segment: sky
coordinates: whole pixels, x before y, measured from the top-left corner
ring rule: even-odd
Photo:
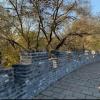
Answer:
[[[92,10],[92,11],[94,15],[98,12],[100,12],[100,0],[91,0]]]
[[[100,12],[100,0],[90,0],[91,2],[92,8],[92,12],[94,16],[97,12]],[[4,0],[0,0],[0,2],[2,1]]]

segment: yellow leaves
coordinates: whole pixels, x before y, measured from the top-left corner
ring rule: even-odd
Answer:
[[[72,32],[80,32],[80,34],[84,32],[84,33],[88,33],[92,35],[84,35],[84,37],[82,38],[84,38],[82,42],[81,40],[81,45],[84,44],[86,50],[87,49],[92,50],[96,50],[96,51],[100,50],[100,35],[97,33],[100,33],[100,29],[99,26],[100,28],[99,24],[96,23],[100,23],[94,20],[92,19],[94,18],[82,17],[76,21],[72,24]]]
[[[2,62],[5,67],[11,67],[13,65],[11,64],[15,64],[18,63],[19,59],[19,55],[17,54],[20,53],[16,50],[18,49],[14,49],[10,46],[6,47],[5,47],[2,52],[2,57],[3,55],[2,59]]]
[[[0,48],[1,46],[0,50],[2,53],[3,59],[2,57],[3,61],[4,62],[2,62],[4,66],[9,67],[10,67],[14,64],[18,63],[20,59],[19,60],[19,55],[21,48],[18,46],[16,44],[14,49],[10,43],[9,45],[9,42],[4,40],[0,40]],[[33,32],[30,32],[28,35],[26,32],[25,37],[27,38],[25,38],[21,35],[17,34],[11,35],[10,34],[9,39],[13,39],[14,40],[18,43],[25,48],[28,48],[28,43],[29,41],[29,45],[32,51],[33,50],[34,50],[36,46],[37,42],[36,43],[37,37],[37,33]],[[38,49],[42,51],[45,47],[46,45],[46,40],[42,37],[40,38],[39,39],[39,48]]]
[[[95,28],[94,25],[95,24],[92,20],[92,19],[85,17],[83,17],[79,19],[72,24],[72,28],[73,32],[77,32],[80,31],[78,32],[89,33],[93,33]]]
[[[85,47],[89,49],[89,50],[93,50],[98,51],[100,50],[100,38],[98,34],[99,39],[94,35],[90,35],[92,36],[85,37]]]

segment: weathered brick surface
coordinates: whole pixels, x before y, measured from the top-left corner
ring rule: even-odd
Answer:
[[[73,52],[72,53],[53,51],[50,60],[49,58],[49,54],[46,52],[31,53],[27,53],[23,52],[20,58],[22,63],[14,65],[12,69],[8,69],[6,70],[0,69],[0,80],[3,80],[1,81],[0,82],[0,99],[31,99],[35,97],[37,98],[44,98],[42,99],[54,98],[59,99],[71,97],[69,98],[85,98],[87,94],[87,96],[99,97],[99,94],[97,90],[95,89],[97,85],[99,85],[100,79],[99,75],[100,70],[97,69],[99,68],[91,67],[86,67],[86,69],[84,65],[90,66],[87,64],[91,64],[92,62],[96,63],[94,62],[100,61],[100,54],[96,54],[93,59],[93,55],[90,53],[89,52],[86,56],[85,53]],[[48,88],[51,84],[54,84],[53,88]],[[42,93],[37,97],[36,96],[40,93]],[[96,79],[95,82],[91,80]],[[42,91],[46,89],[47,88],[47,90],[43,92]],[[57,81],[57,85],[56,83]]]
[[[96,79],[97,75],[98,77],[98,73],[96,73],[96,71],[100,72],[100,62],[96,63],[84,66],[85,67],[82,67],[79,69],[73,72],[59,80],[51,86],[45,90],[44,90],[46,94],[47,89],[48,90],[49,90],[54,94],[56,93],[56,96],[59,96],[56,98],[67,99],[100,99],[100,92],[99,88],[98,88],[100,84],[98,86],[99,81],[100,83],[100,78]],[[90,74],[92,76],[88,79],[89,78],[85,76],[88,76]],[[52,99],[54,99],[54,95],[52,96],[49,97]],[[58,94],[62,94],[63,92],[63,96]],[[77,77],[74,76],[77,75]],[[95,88],[94,86],[95,83]],[[95,70],[92,70],[93,69]],[[83,72],[85,73],[82,73]],[[81,84],[82,83],[84,84]]]

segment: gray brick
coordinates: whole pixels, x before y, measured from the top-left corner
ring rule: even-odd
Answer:
[[[52,96],[53,94],[53,92],[51,91],[45,91],[40,94],[47,96]]]
[[[99,93],[100,92],[98,88],[89,88],[89,91],[93,92],[93,95],[95,93]]]
[[[59,99],[63,99],[65,95],[62,91],[62,93],[56,93],[54,92],[52,96],[54,98]]]
[[[72,96],[74,92],[68,90],[64,90],[63,93],[67,96]]]
[[[87,99],[98,99],[96,97],[87,95],[86,98]]]
[[[43,96],[43,97],[39,99],[47,99],[45,100],[50,99],[54,99],[52,98],[47,96]]]
[[[43,98],[43,95],[39,95],[35,97],[32,98],[34,99],[38,99]]]
[[[51,86],[46,89],[48,91],[53,91],[53,87]]]
[[[96,55],[95,59],[93,59],[91,54],[87,54],[89,55],[87,56],[83,54],[79,54],[81,59],[79,61],[78,59],[78,55],[71,52],[72,58],[69,63],[66,59],[67,57],[66,53],[58,52],[54,55],[57,57],[58,61],[58,67],[54,69],[53,67],[52,69],[52,61],[48,60],[48,53],[44,52],[45,53],[38,52],[40,53],[31,53],[23,54],[22,60],[25,61],[31,60],[30,65],[24,65],[18,64],[18,66],[14,65],[17,67],[15,68],[14,69],[14,75],[10,75],[10,73],[6,73],[6,71],[3,72],[7,74],[8,74],[9,78],[8,79],[12,82],[8,82],[6,85],[7,80],[6,82],[2,81],[0,83],[1,91],[0,89],[0,94],[1,96],[5,95],[9,97],[10,98],[11,97],[15,99],[18,98],[18,99],[23,98],[27,98],[31,99],[33,97],[33,98],[42,99],[52,99],[56,98],[61,99],[65,98],[70,99],[75,99],[94,98],[92,97],[100,98],[100,94],[98,89],[97,88],[100,82],[100,62],[96,63],[90,64],[93,60],[96,61],[98,60]],[[1,85],[3,85],[3,89],[5,87],[7,91],[3,94]],[[12,84],[14,80],[16,81],[15,86]],[[85,60],[88,65],[84,66],[84,64]],[[0,72],[0,76],[1,78],[2,73],[1,69]],[[69,73],[65,72],[68,71],[65,69],[68,69]],[[32,96],[35,95],[39,95],[35,97],[34,97]],[[54,86],[49,84],[53,84],[54,82]],[[90,59],[85,59],[88,57]],[[12,87],[13,85],[14,89],[10,87]],[[46,88],[49,86],[50,86],[50,88]],[[9,89],[9,88],[11,88],[10,92]],[[78,61],[80,62],[76,62],[76,60]],[[61,77],[66,76],[63,78]],[[16,92],[15,91],[19,91],[15,93]],[[14,91],[14,95],[13,92],[13,90]],[[41,93],[41,94],[38,93],[42,92]],[[99,55],[98,58],[100,55],[100,53]]]
[[[67,96],[67,95],[63,98],[66,99],[76,99],[78,98],[71,96]]]
[[[64,90],[60,88],[53,88],[53,90],[51,91],[58,93],[62,93]]]
[[[93,96],[98,97],[100,98],[100,93],[99,92],[95,92],[94,94],[93,92]]]
[[[74,93],[73,96],[77,97],[79,99],[84,99],[85,97],[85,95],[83,94],[78,93]]]
[[[83,90],[82,93],[88,95],[92,95],[94,93],[91,91],[87,90]]]

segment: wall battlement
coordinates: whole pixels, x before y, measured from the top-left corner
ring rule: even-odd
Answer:
[[[86,53],[82,52],[70,52],[72,53],[65,52],[61,52],[56,51],[52,52],[51,58],[49,58],[49,54],[46,52],[28,53],[24,53],[26,52],[21,53],[20,60],[21,61],[20,64],[13,65],[12,68],[8,69],[0,68],[0,99],[31,99],[45,89],[51,84],[55,82],[59,79],[73,71],[76,70],[81,67],[85,67],[83,65],[89,64],[92,63],[99,61],[100,61],[100,55],[99,53],[93,54],[89,52]]]

